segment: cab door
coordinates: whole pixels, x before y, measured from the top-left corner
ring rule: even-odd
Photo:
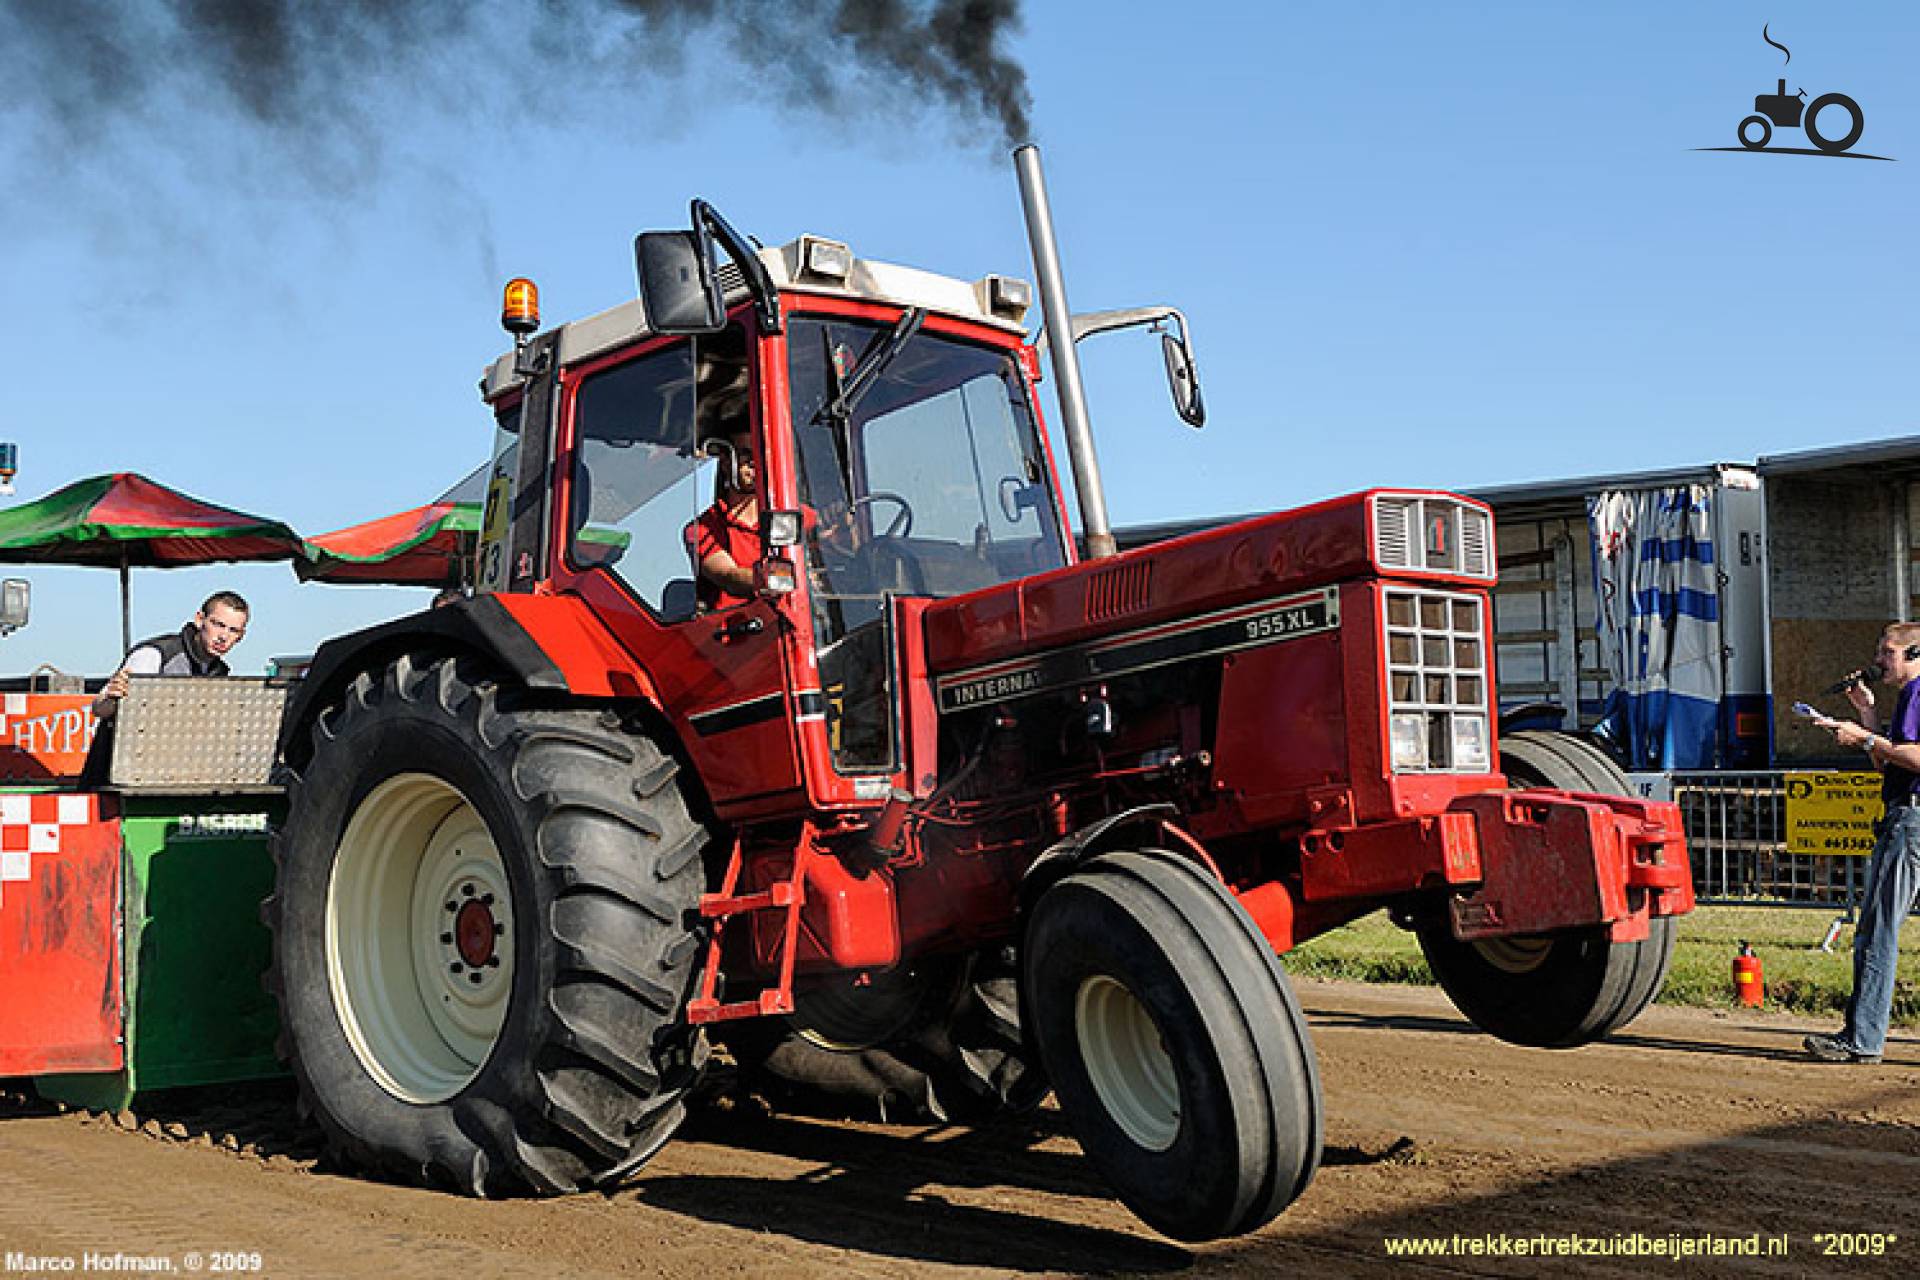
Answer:
[[[563,372],[561,548],[556,580],[582,597],[646,668],[710,798],[723,817],[739,817],[776,805],[799,785],[779,614],[767,601],[732,598],[701,602],[691,540],[696,520],[716,501],[722,460],[705,453],[708,441],[758,426],[745,329],[739,325],[712,337],[663,340]]]

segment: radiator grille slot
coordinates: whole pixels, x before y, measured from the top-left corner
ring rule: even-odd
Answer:
[[[1413,568],[1410,527],[1411,503],[1381,500],[1376,505],[1377,553],[1381,566],[1389,568]]]
[[[1135,612],[1146,607],[1150,600],[1152,560],[1143,560],[1094,573],[1087,588],[1085,616],[1088,622],[1103,621]]]
[[[1468,574],[1489,578],[1493,576],[1493,564],[1491,554],[1491,518],[1485,513],[1469,507],[1462,512],[1461,531],[1463,550],[1462,571]]]

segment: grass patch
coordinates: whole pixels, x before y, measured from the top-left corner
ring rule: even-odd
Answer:
[[[1707,906],[1680,919],[1672,966],[1658,1000],[1660,1004],[1737,1008],[1730,967],[1740,940],[1750,941],[1763,963],[1768,1008],[1837,1019],[1843,1011],[1852,984],[1851,926],[1844,930],[1831,955],[1818,948],[1835,911],[1831,908],[1790,908]],[[1393,926],[1382,911],[1302,945],[1283,958],[1286,968],[1296,975],[1383,983],[1433,984],[1432,976],[1413,936]],[[1920,1026],[1920,921],[1909,918],[1902,933],[1893,1016],[1895,1026]]]

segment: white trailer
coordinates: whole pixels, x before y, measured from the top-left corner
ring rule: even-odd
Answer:
[[[1504,727],[1599,731],[1636,771],[1766,767],[1771,750],[1766,611],[1766,530],[1760,479],[1751,465],[1729,464],[1513,485],[1470,491],[1494,508],[1499,570],[1495,596],[1498,694]]]

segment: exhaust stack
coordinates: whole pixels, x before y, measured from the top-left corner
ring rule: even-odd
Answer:
[[[1037,146],[1030,143],[1016,148],[1014,155],[1041,300],[1051,360],[1057,383],[1063,426],[1090,559],[1113,557],[1117,550],[1108,519],[1102,483],[1086,406],[1069,309]]]

